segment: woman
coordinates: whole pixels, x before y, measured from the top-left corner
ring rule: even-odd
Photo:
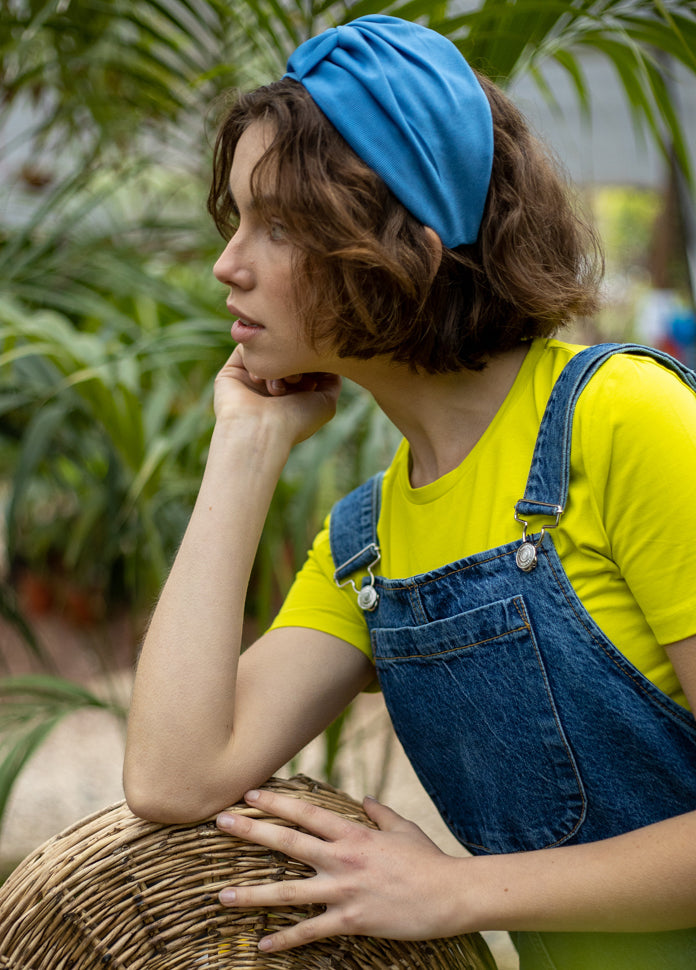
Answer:
[[[239,798],[301,825],[310,835],[222,814],[220,828],[308,861],[318,876],[302,882],[223,891],[225,906],[325,903],[325,913],[261,940],[260,948],[277,951],[341,932],[416,939],[501,928],[513,932],[524,968],[692,967],[696,960],[696,728],[696,516],[689,483],[696,470],[696,404],[693,375],[637,347],[582,349],[551,338],[560,325],[595,308],[597,276],[592,235],[571,209],[564,187],[505,95],[474,74],[453,45],[428,29],[388,17],[367,17],[309,40],[293,54],[285,79],[239,99],[221,125],[209,209],[229,241],[214,270],[228,289],[236,348],[216,379],[214,432],[199,498],[143,645],[132,702],[125,770],[126,795],[135,813],[167,823],[208,817]],[[334,415],[342,375],[366,387],[405,437],[389,470],[336,506],[271,629],[239,658],[245,591],[268,505],[289,451]],[[380,831],[366,831],[299,801],[256,789],[372,682],[376,673],[404,748],[446,821],[473,857],[449,858],[413,824],[371,799],[365,805]]]

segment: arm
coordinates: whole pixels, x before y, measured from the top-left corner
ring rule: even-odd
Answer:
[[[347,933],[406,939],[425,939],[491,929],[553,931],[637,932],[677,929],[696,925],[696,811],[600,842],[507,855],[454,858],[443,853],[414,825],[379,803],[366,799],[365,808],[381,829],[375,832],[292,798],[263,791],[246,795],[249,803],[296,823],[315,835],[307,835],[241,816],[220,816],[220,828],[300,858],[316,869],[317,876],[304,881],[235,889],[233,898],[224,890],[220,897],[227,905],[268,906],[281,904],[327,903],[326,913],[264,939],[262,949],[282,950],[333,934]],[[692,706],[696,703],[696,635],[667,648]]]
[[[130,712],[124,773],[125,794],[134,813],[167,822],[201,819],[236,801],[245,788],[259,784],[334,718],[371,677],[371,665],[352,645],[315,631],[281,630],[266,635],[240,658],[241,631],[248,580],[270,500],[291,447],[333,416],[339,388],[338,379],[325,374],[269,387],[249,375],[238,347],[216,379],[215,401],[216,421],[203,481],[185,536],[151,621],[139,661]]]

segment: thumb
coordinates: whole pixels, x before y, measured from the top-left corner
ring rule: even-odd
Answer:
[[[378,825],[379,829],[385,831],[392,831],[412,826],[412,823],[392,809],[377,800],[371,796],[366,796],[363,801],[363,807],[369,818]]]

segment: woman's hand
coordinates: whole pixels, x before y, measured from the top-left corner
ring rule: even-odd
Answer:
[[[216,419],[220,421],[228,417],[237,420],[245,416],[279,421],[291,436],[290,445],[295,444],[309,437],[334,416],[341,385],[340,376],[326,373],[298,374],[275,380],[265,380],[249,372],[245,364],[243,347],[238,345],[216,377],[214,400]]]
[[[373,799],[365,799],[366,814],[380,827],[376,831],[295,797],[262,791],[246,793],[247,803],[302,827],[305,832],[242,816],[224,813],[217,817],[217,825],[222,831],[284,853],[311,866],[317,875],[305,879],[281,881],[253,887],[238,887],[221,890],[220,899],[224,905],[239,907],[265,907],[316,904],[326,905],[325,912],[260,940],[260,950],[284,950],[334,935],[365,935],[395,939],[429,939],[459,934],[462,915],[455,901],[454,886],[462,879],[461,866],[467,861],[444,854],[419,827]]]

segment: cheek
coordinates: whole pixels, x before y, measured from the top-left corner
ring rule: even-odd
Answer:
[[[273,274],[272,288],[277,299],[282,300],[289,312],[294,312],[296,302],[295,291],[294,268],[289,260],[282,265],[277,265]]]

